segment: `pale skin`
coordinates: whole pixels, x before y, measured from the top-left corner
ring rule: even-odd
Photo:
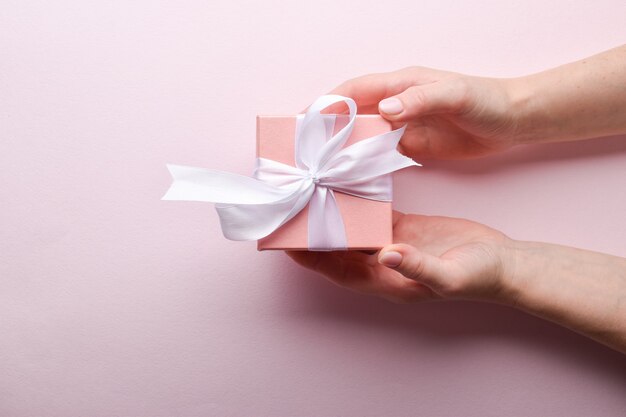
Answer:
[[[406,303],[444,299],[471,299],[508,305],[568,327],[626,354],[626,258],[547,243],[518,241],[486,226],[464,219],[396,213],[393,227],[394,243],[373,254],[354,251],[287,253],[299,264],[320,273],[336,284],[366,294],[378,295],[396,302]],[[568,141],[626,133],[626,45],[585,59],[532,75],[505,79],[476,77],[421,67],[412,67],[393,72],[362,76],[343,83],[330,93],[353,97],[362,113],[379,113],[396,125],[408,125],[399,147],[400,151],[417,160],[432,158],[453,159],[476,157],[494,153],[522,144]],[[339,112],[341,107],[329,109]]]

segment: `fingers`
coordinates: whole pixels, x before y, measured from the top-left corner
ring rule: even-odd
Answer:
[[[323,114],[348,114],[349,112],[349,108],[345,102],[338,102],[340,103],[335,103],[327,107],[323,110],[320,112]],[[333,93],[328,93],[331,94],[335,94]],[[358,110],[361,110],[360,107]],[[358,102],[357,105],[358,107]],[[360,111],[358,112],[361,113]]]
[[[364,113],[375,114],[379,112],[378,103],[385,98],[399,94],[411,86],[429,84],[444,78],[450,77],[452,73],[424,67],[414,66],[391,72],[369,74],[352,79],[341,84],[332,90],[329,94],[337,94],[353,98],[359,108],[359,113]],[[338,112],[342,111],[338,108],[332,108]]]
[[[449,79],[428,84],[412,86],[401,92],[380,102],[378,108],[381,115],[391,121],[405,122],[418,117],[432,114],[451,113],[455,113],[464,110],[468,102],[468,89],[466,83],[460,79]]]
[[[375,292],[375,281],[374,283],[371,267],[376,264],[376,258],[359,251],[339,251],[335,252],[299,251],[288,251],[287,254],[298,264],[321,274],[333,282],[343,287],[351,288],[360,292],[367,293]]]
[[[291,258],[298,264],[308,269],[314,270],[316,265],[319,260],[319,252],[301,251],[285,251],[286,254]]]
[[[394,244],[384,248],[379,255],[378,260],[381,264],[389,268],[396,270],[406,277],[416,281],[422,283],[435,290],[441,287],[446,278],[446,272],[442,260],[435,256],[420,251],[411,245],[403,244]]]
[[[376,295],[397,302],[414,302],[439,298],[430,289],[415,281],[406,278],[396,272],[379,265],[375,255],[368,255],[358,251],[318,252],[296,251],[288,251],[287,254],[299,264],[304,267],[318,272],[335,284],[362,294]]]
[[[377,113],[377,103],[388,95],[388,78],[386,74],[370,74],[346,81],[331,91],[329,94],[336,94],[348,97],[354,99],[358,107],[360,113]],[[336,106],[337,110],[340,107]]]
[[[359,109],[359,113],[372,114],[378,113],[378,103],[385,98],[399,93],[417,82],[417,75],[406,70],[392,72],[372,74],[362,76],[346,81],[331,91],[329,94],[336,94],[348,97],[354,99]],[[336,106],[333,110],[339,110],[339,106]]]
[[[416,116],[447,111],[452,111],[459,106],[464,94],[462,79],[452,73],[429,68],[414,66],[391,72],[369,74],[348,80],[331,90],[328,94],[335,94],[349,97],[355,100],[361,114],[374,114],[379,113],[390,120],[402,122]],[[328,113],[342,114],[347,112],[347,106],[341,102],[327,107],[323,112]]]

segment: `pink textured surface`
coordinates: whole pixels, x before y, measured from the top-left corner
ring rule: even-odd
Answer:
[[[360,198],[335,191],[335,198],[343,219],[349,249],[378,249],[392,242],[392,202],[383,202]],[[257,120],[257,155],[269,159],[295,166],[294,138],[296,122],[295,116],[259,116]],[[270,249],[308,249],[308,208],[306,207],[299,214],[266,238],[260,239],[257,246],[259,250]],[[391,124],[379,115],[358,115],[355,120],[353,130],[344,147],[349,146],[361,140],[389,131]],[[347,124],[347,117],[337,118],[334,128],[335,134]]]
[[[228,2],[206,1],[4,1],[0,16],[0,415],[9,417],[374,416],[626,416],[626,363],[622,356],[563,328],[503,307],[470,303],[446,303],[402,306],[351,294],[294,265],[280,252],[256,252],[255,243],[232,243],[221,238],[216,214],[209,204],[159,201],[171,181],[164,164],[169,162],[250,173],[255,152],[255,115],[261,112],[292,114],[341,81],[355,75],[418,64],[483,75],[515,76],[576,59],[625,42],[624,1],[405,1]],[[578,143],[524,148],[481,161],[427,163],[423,168],[395,176],[395,206],[405,211],[465,217],[487,223],[517,238],[553,241],[626,256],[626,140],[622,136]]]

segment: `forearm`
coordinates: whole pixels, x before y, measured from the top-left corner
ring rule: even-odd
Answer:
[[[510,290],[509,303],[520,309],[560,324],[612,347],[626,353],[626,259],[609,255],[551,244],[528,242],[516,242],[512,264],[507,280]]]
[[[510,92],[517,123],[517,143],[536,143],[573,140],[626,133],[626,44],[591,57],[536,74],[509,80]]]

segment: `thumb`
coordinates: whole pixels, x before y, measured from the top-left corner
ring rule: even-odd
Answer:
[[[379,255],[378,260],[381,264],[397,271],[406,277],[421,283],[436,290],[440,288],[445,280],[446,275],[442,260],[438,257],[421,252],[411,245],[403,244],[393,244],[382,249]]]
[[[466,93],[466,89],[456,82],[448,81],[440,81],[432,83],[409,87],[401,93],[385,99],[380,102],[378,107],[381,115],[389,120],[403,122],[421,116],[440,113],[452,113],[460,111],[465,103]]]

